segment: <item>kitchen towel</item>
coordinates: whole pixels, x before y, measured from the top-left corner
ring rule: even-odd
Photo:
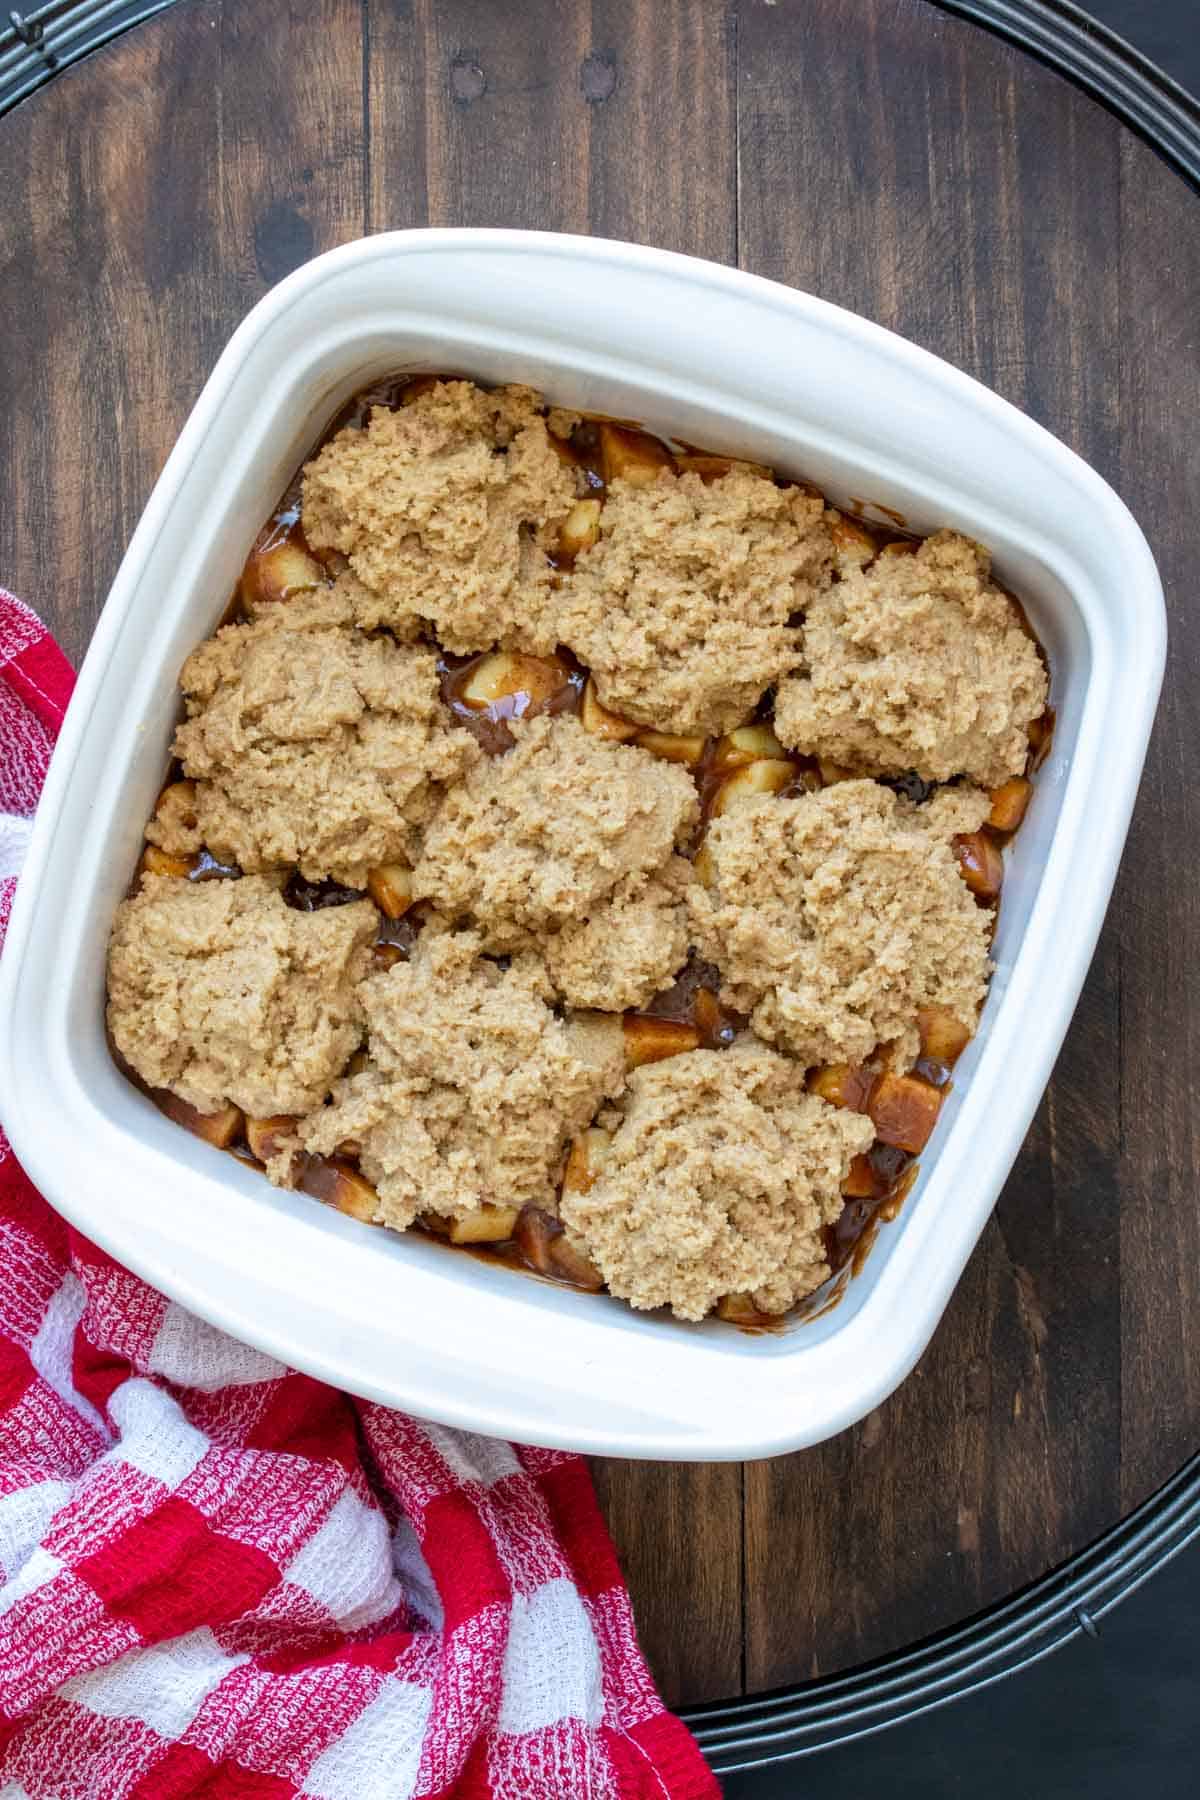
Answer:
[[[225,1336],[141,1282],[59,1220],[28,1182],[0,1130],[0,1796],[7,1800],[385,1800],[452,1795],[475,1800],[711,1800],[719,1791],[686,1727],[664,1709],[638,1649],[630,1603],[582,1458],[455,1432],[343,1394]],[[0,943],[32,816],[74,677],[35,614],[0,589]]]

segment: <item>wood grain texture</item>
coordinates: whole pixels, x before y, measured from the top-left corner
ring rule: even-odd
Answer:
[[[1174,640],[1166,694],[1116,898],[1073,1030],[1012,1178],[929,1350],[906,1385],[856,1430],[801,1456],[746,1467],[597,1464],[597,1484],[627,1570],[645,1645],[669,1700],[696,1701],[839,1669],[929,1634],[1035,1578],[1101,1532],[1174,1471],[1200,1439],[1200,1154],[1190,1068],[1200,1044],[1200,900],[1188,873],[1200,825],[1194,756],[1200,736],[1200,635],[1191,598],[1198,543],[1192,442],[1200,404],[1200,201],[1111,116],[1018,52],[916,0],[535,0],[518,11],[505,0],[185,0],[52,83],[0,122],[7,204],[0,216],[0,575],[37,605],[78,659],[157,470],[230,329],[269,285],[313,253],[367,231],[430,223],[524,225],[627,237],[732,262],[852,306],[945,355],[1033,413],[1117,483],[1148,531],[1167,584]]]
[[[3,152],[7,204],[0,211],[0,288],[4,295],[3,507],[0,511],[0,557],[7,581],[48,617],[74,661],[82,655],[116,566],[159,468],[221,344],[232,302],[217,295],[227,282],[216,240],[219,177],[216,135],[208,119],[188,125],[186,149],[179,143],[178,122],[192,110],[186,97],[219,87],[219,39],[198,7],[190,7],[166,31],[140,34],[72,71],[3,121]]]
[[[623,238],[728,263],[736,261],[737,227],[736,59],[737,15],[735,6],[690,0],[592,0],[590,52],[580,71],[580,84],[588,103],[589,230],[596,235]]]
[[[746,1471],[747,1684],[751,1691],[867,1660],[898,1646],[897,1623],[921,1618],[926,1633],[964,1617],[1028,1579],[1032,1543],[1050,1567],[1093,1538],[1118,1511],[1120,1430],[1118,1137],[1120,942],[1115,922],[1105,935],[1058,1069],[993,1220],[930,1348],[913,1377],[874,1416],[833,1444]],[[1023,406],[1108,474],[1116,474],[1118,332],[1119,126],[1071,86],[980,31],[911,3],[872,9],[867,27],[859,0],[830,0],[818,7],[786,1],[743,8],[739,37],[739,115],[742,152],[741,263],[824,295],[924,343]]]
[[[667,1703],[673,1706],[727,1697],[743,1690],[743,1659],[742,1470],[739,1465],[635,1463],[596,1460],[592,1465],[598,1496],[618,1550],[633,1601],[641,1641]]]
[[[736,256],[735,16],[731,8],[682,0],[593,0],[589,49],[578,76],[586,108],[589,231],[597,235],[626,238],[731,263]],[[741,1690],[743,1679],[743,1480],[739,1465],[668,1465],[610,1461],[595,1468],[599,1492],[631,1587],[640,1632],[669,1705],[723,1697]]]
[[[1165,174],[1150,149],[1129,135],[1121,143],[1121,447],[1118,485],[1148,536],[1163,578],[1169,617],[1168,675],[1108,925],[1120,934],[1122,962],[1121,1156],[1116,1179],[1121,1201],[1122,1508],[1127,1512],[1172,1473],[1200,1441],[1200,1118],[1196,1071],[1200,1054],[1200,898],[1194,877],[1200,817],[1196,759],[1200,738],[1200,623],[1197,612],[1197,463],[1192,443],[1200,396],[1200,237],[1197,195],[1180,180]]]
[[[579,68],[588,48],[587,12],[554,0],[525,0],[517,30],[511,8],[502,0],[420,0],[414,12],[424,49],[426,184],[431,225],[496,226],[581,231],[587,223],[587,166],[584,145],[585,103],[579,87]]]

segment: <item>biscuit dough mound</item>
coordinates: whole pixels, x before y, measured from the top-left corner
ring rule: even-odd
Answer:
[[[707,484],[696,474],[663,472],[653,484],[637,486],[619,478],[612,483],[601,517],[598,543],[580,554],[562,595],[560,636],[592,670],[602,704],[636,722],[683,734],[723,733],[746,722],[766,689],[797,662],[799,633],[787,621],[808,604],[828,576],[830,547],[821,500],[795,487],[782,488],[760,475],[738,468]]]
[[[507,755],[481,760],[449,793],[429,829],[413,877],[414,896],[431,900],[442,913],[479,922],[489,947],[507,949],[588,916],[624,882],[627,897],[665,862],[689,831],[699,811],[695,787],[687,771],[639,748],[608,742],[589,734],[573,716],[542,716],[530,721],[509,722],[518,743]]]
[[[564,1191],[560,1214],[616,1295],[642,1310],[668,1304],[680,1319],[701,1320],[725,1294],[749,1292],[762,1311],[781,1314],[829,1275],[820,1229],[842,1211],[841,1186],[854,1155],[869,1149],[874,1133],[869,1119],[806,1094],[800,1066],[747,1037],[727,1052],[697,1050],[638,1068],[630,1076],[617,1128],[590,1189]]]
[[[947,840],[958,834],[973,833],[979,830],[986,820],[991,809],[990,797],[984,790],[969,784],[956,784],[936,789],[923,803],[914,804],[902,798],[898,802],[898,816],[912,823],[931,836]]]
[[[554,448],[534,390],[514,385],[487,392],[466,381],[439,382],[397,409],[374,408],[367,426],[343,429],[304,467],[301,517],[308,542],[318,551],[339,550],[373,599],[359,606],[359,624],[404,630],[415,617],[432,621],[442,646],[456,653],[479,651],[506,637],[535,652],[550,652],[558,638],[552,619],[552,567],[547,557],[576,495],[575,471]]]
[[[274,881],[261,876],[197,882],[146,874],[137,893],[122,903],[116,915],[108,959],[108,1026],[120,1054],[150,1087],[168,1089],[205,1114],[232,1102],[254,1117],[304,1113],[320,1102],[362,1039],[363,1013],[355,991],[368,967],[379,916],[368,900],[306,913],[287,907]]]
[[[378,625],[376,598],[347,565],[327,582],[310,589],[303,589],[284,600],[243,597],[244,613],[249,620],[272,618],[279,624],[281,608],[286,608],[288,628],[299,630],[323,629],[333,627],[375,629]],[[426,630],[424,622],[415,617],[393,623],[389,628],[391,636],[401,643],[422,642]]]
[[[441,797],[441,785],[458,777],[480,754],[469,734],[448,724],[440,705],[435,654],[324,623],[333,589],[265,610],[252,622],[226,626],[189,656],[180,677],[189,716],[177,732],[174,749],[196,786],[195,806],[199,836],[213,854],[250,872],[296,864],[307,880],[333,879],[361,888],[371,865],[412,859],[421,829]]]
[[[988,788],[1024,771],[1028,749],[1027,726],[1045,710],[1048,686],[1045,668],[1010,599],[991,582],[988,552],[960,534],[942,530],[909,554],[883,554],[865,569],[846,567],[840,580],[810,601],[803,629],[803,672],[781,683],[776,701],[775,729],[783,744],[807,754],[819,754],[867,774],[899,774],[911,770],[934,782],[964,774]]]
[[[688,948],[688,920],[683,895],[692,878],[691,864],[677,856],[645,884],[627,879],[582,919],[570,921],[543,943],[543,954],[547,971],[558,993],[571,1005],[613,1012],[644,1005],[669,985],[686,960]]]
[[[896,1043],[899,1068],[911,1066],[919,1051],[916,1014],[922,1006],[941,1005],[973,1031],[986,992],[991,915],[977,905],[959,872],[947,838],[958,817],[979,817],[979,801],[958,800],[933,809],[912,806],[875,781],[851,780],[793,799],[765,798],[711,822],[705,842],[705,882],[688,890],[695,937],[704,956],[718,965],[724,977],[722,996],[734,1009],[750,1014],[755,1031],[808,1064],[863,1061],[880,1043]]]
[[[619,1019],[562,1020],[551,1009],[552,991],[537,957],[519,954],[508,968],[481,958],[479,936],[426,926],[409,961],[366,980],[360,990],[369,1030],[367,1065],[335,1086],[332,1104],[314,1111],[299,1127],[300,1141],[311,1151],[329,1155],[347,1137],[359,1141],[361,1168],[379,1194],[378,1222],[403,1230],[421,1211],[461,1217],[486,1203],[519,1207],[530,1200],[552,1209],[567,1141],[588,1123],[603,1100],[622,1091],[625,1060]]]

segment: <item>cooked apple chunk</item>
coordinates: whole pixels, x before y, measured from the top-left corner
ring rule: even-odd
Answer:
[[[588,498],[575,502],[560,528],[558,549],[559,555],[565,558],[573,558],[596,542],[599,535],[601,503],[598,499]]]
[[[625,742],[637,737],[642,728],[631,721],[622,718],[601,705],[597,693],[594,679],[590,677],[585,684],[580,715],[584,728],[595,736],[621,742]]]
[[[542,705],[567,685],[570,675],[567,665],[556,657],[536,657],[515,651],[497,651],[478,660],[459,690],[460,698],[472,709],[485,710],[504,700],[520,700],[524,703],[515,709],[518,715]]]
[[[712,803],[711,817],[720,818],[758,800],[765,795],[778,794],[794,780],[797,770],[793,762],[763,759],[749,762],[726,777],[718,789]]]
[[[247,613],[252,615],[262,607],[289,601],[298,594],[328,585],[330,576],[324,566],[290,535],[280,538],[274,529],[263,535],[267,540],[255,546],[245,564],[239,586],[239,595]]]
[[[922,1151],[937,1122],[943,1095],[927,1082],[909,1076],[885,1073],[874,1083],[868,1105],[868,1111],[879,1141],[913,1154]]]
[[[701,1043],[699,1029],[684,1022],[640,1014],[625,1017],[623,1024],[626,1064],[631,1069],[699,1048]]]

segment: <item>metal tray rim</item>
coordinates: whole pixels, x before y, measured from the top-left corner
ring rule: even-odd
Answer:
[[[770,1693],[690,1708],[683,1714],[716,1771],[725,1773],[801,1758],[918,1716],[1032,1665],[1082,1634],[1096,1635],[1100,1619],[1200,1535],[1200,1460],[1198,1454],[1130,1516],[1059,1568],[1020,1592],[942,1634],[854,1670]],[[932,0],[935,5],[1005,38],[1082,87],[1142,137],[1188,181],[1200,189],[1200,103],[1127,42],[1068,0]],[[173,4],[173,0],[47,0],[44,5],[8,15],[11,22],[0,34],[0,116],[72,64]]]

